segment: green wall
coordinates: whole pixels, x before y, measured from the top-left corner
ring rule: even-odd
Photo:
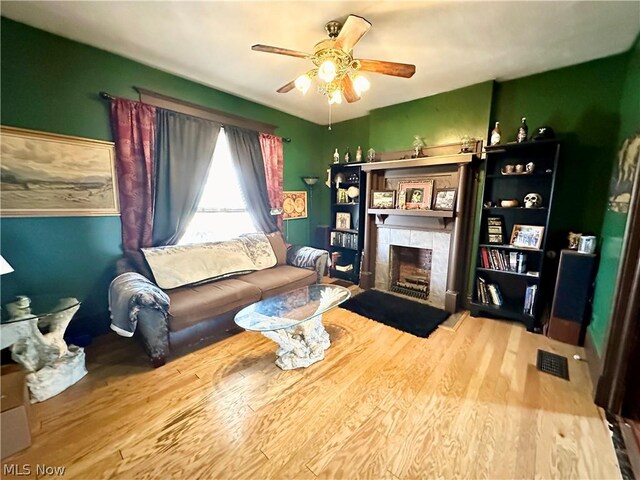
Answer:
[[[580,232],[598,235],[601,228],[620,122],[620,97],[626,69],[626,55],[619,55],[510,81],[496,83],[491,121],[500,121],[504,140],[513,141],[522,116],[526,116],[530,133],[538,126],[551,126],[563,141],[551,223],[552,232]],[[556,238],[554,244],[564,246],[564,239]]]
[[[594,295],[592,320],[589,327],[590,335],[599,354],[603,354],[611,318],[613,297],[615,292],[616,281],[621,261],[621,254],[627,218],[627,214],[616,212],[606,209],[602,230],[602,245],[600,255],[600,264],[596,280],[596,287]],[[627,71],[620,102],[620,126],[618,138],[618,148],[626,138],[640,132],[640,36],[627,56]]]
[[[412,148],[414,135],[421,135],[427,145],[435,145],[459,142],[462,137],[466,135],[479,139],[486,139],[492,92],[492,81],[483,83],[444,93],[374,110],[370,113],[369,139],[375,151],[392,151]]]
[[[318,157],[322,147],[323,127],[281,112],[137,63],[128,59],[2,18],[1,31],[2,76],[1,81],[2,104],[1,124],[102,140],[112,140],[108,114],[108,105],[96,95],[101,90],[115,95],[135,99],[138,95],[132,87],[139,86],[188,101],[279,126],[276,134],[293,139],[285,148],[285,171],[284,186],[286,190],[304,190],[301,175],[317,175],[323,178],[325,165]],[[118,217],[71,217],[67,218],[3,218],[0,224],[2,255],[15,267],[15,272],[2,277],[2,302],[19,293],[33,294],[46,293],[76,296],[84,301],[82,311],[74,320],[72,329],[96,333],[105,329],[108,324],[106,298],[113,265],[121,252],[120,222]],[[291,242],[308,243],[309,220],[289,221],[288,236]]]

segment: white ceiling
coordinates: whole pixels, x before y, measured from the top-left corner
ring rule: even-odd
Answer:
[[[275,90],[305,72],[311,64],[307,60],[251,51],[250,45],[259,43],[306,51],[325,37],[324,26],[327,21],[344,18],[351,13],[366,17],[374,26],[354,49],[355,57],[416,64],[418,70],[412,79],[406,79],[370,74],[371,90],[357,103],[333,107],[333,122],[359,117],[374,109],[427,96],[493,79],[507,80],[583,62],[622,52],[630,48],[640,29],[640,2],[577,2],[492,2],[384,1],[370,2],[324,1],[257,2],[253,1],[174,2],[72,2],[60,1],[22,2],[2,1],[2,15],[53,33],[112,52],[160,69],[321,124],[328,122],[328,106],[320,95],[310,90],[304,98],[297,90],[281,95]]]

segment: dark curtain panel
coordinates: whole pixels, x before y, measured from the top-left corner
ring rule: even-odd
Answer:
[[[232,159],[239,173],[239,178],[249,212],[257,228],[264,232],[269,233],[277,230],[276,219],[270,213],[270,204],[265,173],[265,169],[258,132],[225,125],[225,130],[229,143]]]
[[[156,151],[157,179],[153,236],[154,245],[174,245],[181,238],[197,209],[207,178],[220,128],[220,124],[199,118],[163,109],[157,109],[157,142]]]
[[[156,116],[156,108],[146,104],[117,98],[111,102],[111,119],[116,151],[116,160],[121,216],[123,251],[136,251],[140,248],[152,246],[152,235],[154,207],[154,155]]]

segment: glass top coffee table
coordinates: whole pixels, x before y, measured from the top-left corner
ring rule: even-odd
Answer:
[[[329,336],[322,323],[322,314],[346,301],[351,295],[347,288],[328,284],[316,284],[262,300],[247,307],[237,313],[234,320],[237,325],[246,330],[259,332],[279,345],[276,355],[276,365],[284,370],[306,367],[323,359],[325,350],[330,346]]]

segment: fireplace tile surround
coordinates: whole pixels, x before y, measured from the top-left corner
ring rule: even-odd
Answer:
[[[390,254],[391,246],[398,246],[428,249],[432,251],[430,294],[426,302],[434,307],[445,308],[445,296],[447,283],[449,256],[451,237],[451,231],[430,231],[398,228],[379,226],[377,240],[375,274],[375,287],[380,290],[390,291]]]

